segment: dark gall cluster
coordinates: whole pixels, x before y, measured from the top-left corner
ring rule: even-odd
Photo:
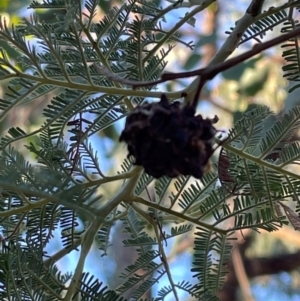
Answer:
[[[148,104],[148,103],[138,106],[129,114],[126,120],[125,128],[120,137],[120,141],[124,141],[127,143],[129,155],[135,157],[135,165],[142,165],[148,174],[156,178],[163,176],[167,176],[172,178],[181,175],[191,175],[197,178],[201,178],[209,159],[213,152],[213,140],[216,130],[212,125],[218,121],[216,115],[213,120],[209,119],[203,119],[201,115],[195,116],[195,110],[190,106],[181,107],[181,103],[177,101],[170,104],[165,95],[162,95],[160,102]]]

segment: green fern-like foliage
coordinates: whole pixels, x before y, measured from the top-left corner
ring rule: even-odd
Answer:
[[[106,131],[147,99],[159,100],[161,93],[154,84],[138,88],[131,86],[129,82],[145,82],[158,80],[167,65],[167,58],[176,44],[191,51],[193,44],[180,37],[179,29],[185,24],[192,23],[194,16],[211,5],[215,1],[178,1],[160,9],[152,1],[130,0],[111,8],[105,16],[97,19],[100,3],[96,0],[77,1],[72,0],[33,1],[29,7],[37,12],[30,19],[11,26],[2,18],[0,24],[0,41],[20,54],[13,61],[4,48],[0,48],[0,79],[7,84],[6,94],[0,99],[0,118],[3,124],[6,116],[29,102],[33,109],[38,99],[45,101],[39,121],[42,125],[33,129],[13,127],[0,135],[0,218],[2,246],[0,264],[0,300],[117,300],[142,300],[155,284],[160,283],[154,300],[163,300],[168,296],[178,301],[182,294],[201,300],[218,300],[218,291],[225,284],[226,264],[230,259],[235,231],[246,229],[274,231],[289,222],[296,227],[298,215],[283,203],[292,199],[299,212],[299,174],[292,169],[300,159],[300,147],[294,138],[300,124],[300,108],[295,108],[275,122],[270,119],[272,112],[266,107],[259,107],[243,116],[227,134],[222,133],[215,139],[221,146],[218,161],[199,181],[185,175],[174,179],[164,177],[154,180],[128,157],[113,173],[108,173],[100,150],[96,150],[92,141],[98,134],[105,135]],[[82,271],[92,245],[96,244],[102,256],[107,256],[112,245],[112,238],[116,224],[121,224],[124,234],[123,247],[134,250],[135,257],[125,269],[119,272],[119,285],[107,288],[96,276]],[[238,28],[239,43],[263,37],[266,32],[284,24],[283,31],[288,31],[296,27],[296,22],[290,17],[298,2],[289,1],[287,5],[239,20]],[[175,282],[167,252],[167,245],[183,239],[190,233],[194,234],[192,275],[196,281],[184,279]],[[295,38],[286,45],[290,50],[282,52],[285,58],[293,63],[284,67],[289,80],[298,80],[299,70],[297,64],[298,42]],[[80,253],[74,272],[70,274],[58,270],[56,263],[74,249]],[[189,7],[189,12],[168,27],[162,22],[171,12],[182,7]],[[47,254],[46,249],[59,231],[63,249],[53,254]],[[196,90],[192,83],[186,90],[165,93],[169,99],[178,99]],[[40,10],[57,11],[55,19],[40,22]],[[231,28],[230,37],[237,35],[236,28]],[[26,145],[21,149],[16,148],[20,140]]]
[[[279,25],[289,20],[288,19],[287,13],[284,9],[279,11],[275,11],[271,14],[266,16],[258,16],[256,22],[248,27],[244,33],[240,41],[240,44],[242,44],[253,39],[260,41],[266,34],[266,33],[274,28]],[[232,30],[225,32],[230,34],[233,29],[234,31],[234,28],[229,28]]]

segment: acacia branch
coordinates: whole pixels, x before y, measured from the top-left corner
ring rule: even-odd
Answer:
[[[127,181],[123,187],[112,199],[95,211],[97,218],[93,220],[89,227],[84,234],[82,238],[81,245],[81,250],[79,259],[76,266],[75,271],[66,295],[63,300],[66,301],[71,301],[76,294],[86,259],[89,253],[94,241],[94,239],[99,229],[101,228],[107,217],[120,203],[127,200],[128,202],[134,195],[134,190],[139,179],[142,171],[142,167],[133,167],[133,176]]]
[[[132,81],[133,87],[135,88],[143,86],[149,86],[154,85],[168,81],[176,79],[191,77],[196,76],[201,76],[202,81],[206,80],[210,80],[214,78],[219,73],[229,69],[260,53],[265,50],[277,45],[288,40],[296,37],[300,35],[300,27],[288,33],[283,35],[282,35],[271,40],[260,44],[255,45],[251,50],[244,53],[226,61],[209,67],[198,69],[193,71],[173,73],[163,73],[161,79],[155,81],[147,82],[136,82]]]

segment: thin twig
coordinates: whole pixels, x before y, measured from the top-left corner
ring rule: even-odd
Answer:
[[[137,82],[132,86],[135,88],[143,86],[147,86],[154,85],[168,81],[176,79],[198,76],[204,77],[207,81],[213,78],[219,73],[229,69],[250,58],[270,48],[288,40],[296,37],[300,35],[300,27],[288,33],[283,35],[282,35],[271,40],[260,44],[255,45],[251,50],[244,53],[226,61],[215,65],[210,67],[198,69],[193,71],[174,73],[166,73],[162,74],[162,78],[158,80],[150,82]]]
[[[166,239],[160,235],[159,228],[157,223],[153,218],[152,216],[151,216],[140,208],[134,203],[130,204],[134,210],[152,225],[157,239],[158,247],[162,263],[163,264],[168,277],[169,282],[172,288],[173,293],[176,301],[179,301],[179,299],[174,281],[172,275],[168,261],[163,245],[163,241]]]
[[[119,193],[118,193],[109,201],[100,208],[95,211],[96,219],[92,221],[92,222],[82,238],[80,256],[71,282],[66,295],[63,300],[66,301],[71,301],[76,293],[79,285],[83,270],[86,259],[94,242],[95,237],[99,229],[101,228],[107,217],[121,202],[126,201],[130,202],[130,201],[134,196],[134,190],[139,179],[142,171],[142,167],[134,167],[132,171],[133,171],[133,175],[125,184]]]

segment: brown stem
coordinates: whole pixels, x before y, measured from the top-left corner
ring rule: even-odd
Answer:
[[[261,12],[263,4],[266,1],[264,0],[252,0],[252,1],[248,8],[246,12],[254,17],[258,16]]]
[[[132,86],[135,88],[145,86],[149,86],[154,85],[168,81],[176,79],[197,76],[201,76],[201,81],[209,80],[215,77],[219,73],[231,68],[248,59],[270,48],[288,40],[296,37],[300,35],[300,28],[297,29],[266,42],[260,44],[256,44],[251,50],[244,53],[226,61],[215,65],[210,67],[199,69],[193,71],[174,73],[166,73],[162,74],[162,78],[158,80],[150,82],[137,82]]]

